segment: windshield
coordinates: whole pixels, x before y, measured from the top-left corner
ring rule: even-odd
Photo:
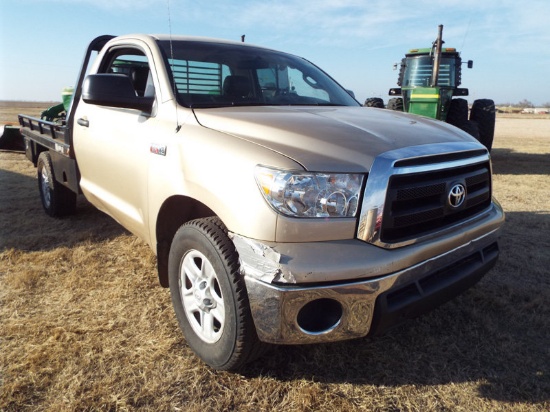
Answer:
[[[188,107],[219,107],[241,105],[304,105],[359,106],[358,102],[345,90],[324,72],[304,59],[291,55],[246,45],[217,43],[198,41],[173,41],[171,45],[169,41],[158,41],[159,45],[164,52],[171,74],[178,103]]]
[[[417,56],[415,57],[407,57],[406,61],[406,65],[403,83],[402,87],[412,87],[416,86],[423,87],[430,87],[433,67],[433,56]],[[455,57],[441,57],[440,66],[437,85],[441,87],[455,87]]]

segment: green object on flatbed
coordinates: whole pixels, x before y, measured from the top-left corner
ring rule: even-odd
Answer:
[[[41,118],[47,121],[54,121],[57,119],[64,119],[65,117],[65,111],[66,111],[63,103],[59,104],[51,107],[41,113]]]
[[[74,88],[72,87],[67,87],[63,89],[62,94],[62,99],[65,112],[69,112],[69,110],[72,100],[74,92]]]

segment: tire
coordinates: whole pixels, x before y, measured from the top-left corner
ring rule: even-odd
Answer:
[[[457,98],[451,100],[449,109],[447,115],[446,122],[460,128],[468,122],[468,104],[466,100],[461,98]]]
[[[369,107],[380,108],[384,108],[384,103],[382,98],[367,98],[365,101],[365,102],[364,106]]]
[[[466,132],[479,141],[479,131],[478,127],[477,122],[471,121],[468,120],[468,104],[466,100],[461,98],[455,98],[457,99],[452,99],[450,105],[446,121],[451,124],[457,127]]]
[[[169,284],[173,307],[180,327],[189,346],[207,365],[219,370],[236,370],[261,355],[267,346],[258,340],[250,311],[247,293],[244,280],[239,271],[239,257],[223,223],[217,218],[205,218],[191,221],[181,226],[174,236],[169,255]]]
[[[37,174],[38,186],[42,205],[46,213],[52,217],[61,217],[73,214],[76,209],[76,205],[77,195],[69,189],[58,182],[55,178],[50,152],[41,152],[38,158],[37,165]]]
[[[491,150],[494,137],[495,124],[496,118],[496,108],[493,100],[487,99],[480,99],[474,101],[470,115],[470,120],[477,123],[479,132],[479,140],[489,151]]]
[[[404,109],[403,102],[403,98],[390,98],[387,105],[387,109],[388,109],[396,111],[403,111]]]
[[[479,129],[477,123],[473,121],[467,121],[461,125],[460,126],[461,129],[466,132],[479,141],[480,140],[479,133]]]

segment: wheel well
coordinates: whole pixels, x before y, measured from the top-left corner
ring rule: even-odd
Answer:
[[[156,226],[157,250],[157,264],[159,280],[160,284],[164,287],[169,287],[168,274],[168,258],[171,244],[176,231],[185,223],[192,220],[205,217],[215,216],[214,212],[204,204],[194,199],[183,196],[173,196],[165,201],[160,209]]]
[[[34,167],[37,167],[38,158],[41,153],[49,150],[48,148],[31,140],[29,140],[29,149],[27,149],[27,158],[33,163]]]

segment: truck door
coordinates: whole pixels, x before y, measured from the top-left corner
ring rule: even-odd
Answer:
[[[75,116],[74,148],[81,175],[80,185],[84,194],[91,203],[114,218],[129,230],[143,239],[148,239],[147,205],[148,175],[148,160],[155,119],[151,114],[132,109],[109,107],[90,104],[80,101]],[[150,95],[154,90],[149,61],[144,50],[133,46],[118,46],[110,49],[102,61],[97,73],[117,73],[129,76],[132,81],[137,95]]]

